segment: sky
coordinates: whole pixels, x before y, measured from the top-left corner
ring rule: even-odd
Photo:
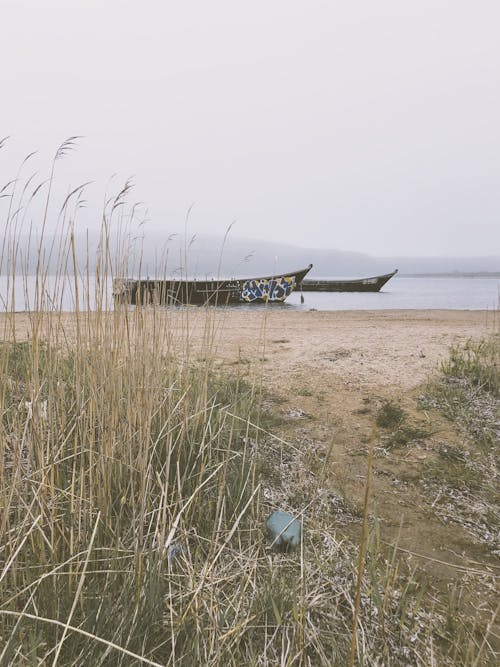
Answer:
[[[314,248],[332,248],[383,256],[500,255],[500,3],[496,0],[360,0],[355,2],[308,0],[187,0],[179,1],[2,0],[0,136],[11,136],[0,156],[0,183],[11,179],[24,155],[38,149],[33,168],[47,169],[58,145],[68,136],[81,135],[77,150],[57,166],[57,177],[66,189],[91,180],[89,197],[99,201],[112,176],[116,186],[133,176],[133,197],[147,208],[148,228],[169,235],[184,230],[187,211],[189,233],[222,235],[233,222],[231,234]],[[88,208],[84,224],[99,226],[100,214]]]

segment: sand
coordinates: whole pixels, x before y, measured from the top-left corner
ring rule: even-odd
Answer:
[[[228,309],[208,312],[201,308],[167,312],[168,327],[184,340],[188,329],[193,348],[200,348],[207,336],[207,327],[214,332],[213,340],[217,356],[227,362],[240,361],[253,367],[261,366],[269,385],[286,387],[293,375],[303,375],[315,385],[327,384],[334,378],[345,383],[370,388],[386,386],[407,390],[423,382],[447,355],[450,346],[486,336],[499,329],[500,321],[497,313],[486,311],[429,310],[345,311],[273,311],[272,306],[266,309]],[[18,340],[28,339],[30,330],[28,314],[16,313],[14,319],[15,335]],[[74,336],[75,315],[67,312],[60,319],[60,325],[69,340]],[[0,313],[0,330],[5,337],[14,334],[11,324],[6,330],[6,315]]]
[[[486,336],[497,328],[499,323],[495,314],[481,311],[344,311],[273,312],[269,311],[257,313],[234,311],[225,314],[220,323],[220,339],[217,352],[226,359],[239,354],[248,361],[261,353],[264,330],[264,373],[272,385],[286,383],[291,374],[305,374],[313,384],[327,382],[334,377],[348,383],[372,387],[392,385],[396,388],[408,389],[421,383],[447,355],[450,346]]]

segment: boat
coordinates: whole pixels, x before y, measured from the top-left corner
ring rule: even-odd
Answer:
[[[113,295],[115,304],[144,305],[150,304],[165,305],[222,305],[234,303],[256,303],[283,302],[302,281],[312,267],[312,263],[308,267],[292,272],[252,278],[217,279],[207,280],[155,279],[137,279],[118,278],[113,281]]]
[[[321,280],[311,279],[303,280],[299,287],[303,291],[334,292],[377,292],[398,272],[398,268],[392,272],[387,274],[367,278],[339,280]]]

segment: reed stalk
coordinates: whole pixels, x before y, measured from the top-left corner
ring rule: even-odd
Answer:
[[[212,665],[353,665],[357,651],[366,665],[457,664],[456,655],[468,666],[494,663],[494,620],[481,641],[464,622],[453,637],[446,627],[445,609],[414,584],[418,573],[405,566],[405,550],[385,547],[368,512],[375,433],[368,454],[360,543],[358,547],[320,507],[325,494],[330,493],[326,464],[318,478],[306,467],[301,443],[270,427],[262,401],[269,399],[261,370],[266,349],[268,307],[251,316],[261,317],[261,336],[250,353],[261,360],[249,373],[242,363],[220,370],[217,354],[226,313],[223,308],[163,308],[157,305],[114,307],[111,292],[113,278],[142,275],[143,263],[130,234],[140,208],[130,203],[131,183],[105,197],[98,243],[78,231],[87,184],[70,188],[61,202],[55,200],[63,159],[74,148],[76,137],[59,147],[45,180],[24,172],[35,158],[28,156],[16,178],[3,189],[0,212],[5,232],[1,242],[0,273],[7,288],[2,294],[0,366],[0,663],[10,665]],[[301,518],[305,527],[297,553],[279,554],[271,549],[262,529],[269,512],[281,506]],[[169,266],[156,265],[157,276],[168,275]],[[185,247],[184,269],[189,261],[189,246]]]

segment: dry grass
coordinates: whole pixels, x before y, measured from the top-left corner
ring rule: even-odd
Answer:
[[[459,524],[479,543],[484,545],[495,555],[500,555],[500,343],[498,334],[489,339],[451,349],[449,360],[442,364],[440,377],[429,385],[426,395],[420,400],[423,407],[440,409],[450,421],[457,425],[462,435],[462,443],[459,447],[443,443],[438,452],[438,459],[427,466],[422,482],[437,498],[435,508],[445,522]]]
[[[6,320],[0,352],[0,663],[12,665],[340,665],[348,665],[350,654],[358,665],[488,665],[495,661],[487,622],[470,623],[436,602],[419,570],[409,568],[397,547],[388,550],[380,541],[376,520],[362,533],[361,548],[337,533],[332,509],[343,505],[302,462],[305,455],[269,431],[269,422],[263,421],[260,380],[243,381],[236,366],[231,375],[219,375],[214,364],[215,324],[207,308],[203,345],[194,352],[189,337],[189,308],[185,312],[185,330],[172,335],[167,311],[155,307],[111,309],[108,300],[110,280],[127,266],[127,257],[111,255],[109,230],[125,209],[128,185],[106,204],[96,270],[91,277],[76,261],[73,225],[82,190],[77,188],[60,209],[49,199],[55,164],[73,145],[73,139],[57,150],[38,233],[34,308],[30,311],[28,341],[15,341],[14,304],[5,296]],[[20,244],[19,212],[32,203],[19,183],[8,191],[1,268],[8,272],[10,284],[28,279]],[[305,529],[300,550],[287,555],[271,552],[261,530],[269,511],[280,507],[301,516]],[[54,248],[59,272],[49,291],[44,230],[53,209],[60,212],[58,246]],[[70,283],[75,303],[74,330],[68,331],[61,324],[62,296]],[[369,498],[367,493],[362,515],[367,518]]]

